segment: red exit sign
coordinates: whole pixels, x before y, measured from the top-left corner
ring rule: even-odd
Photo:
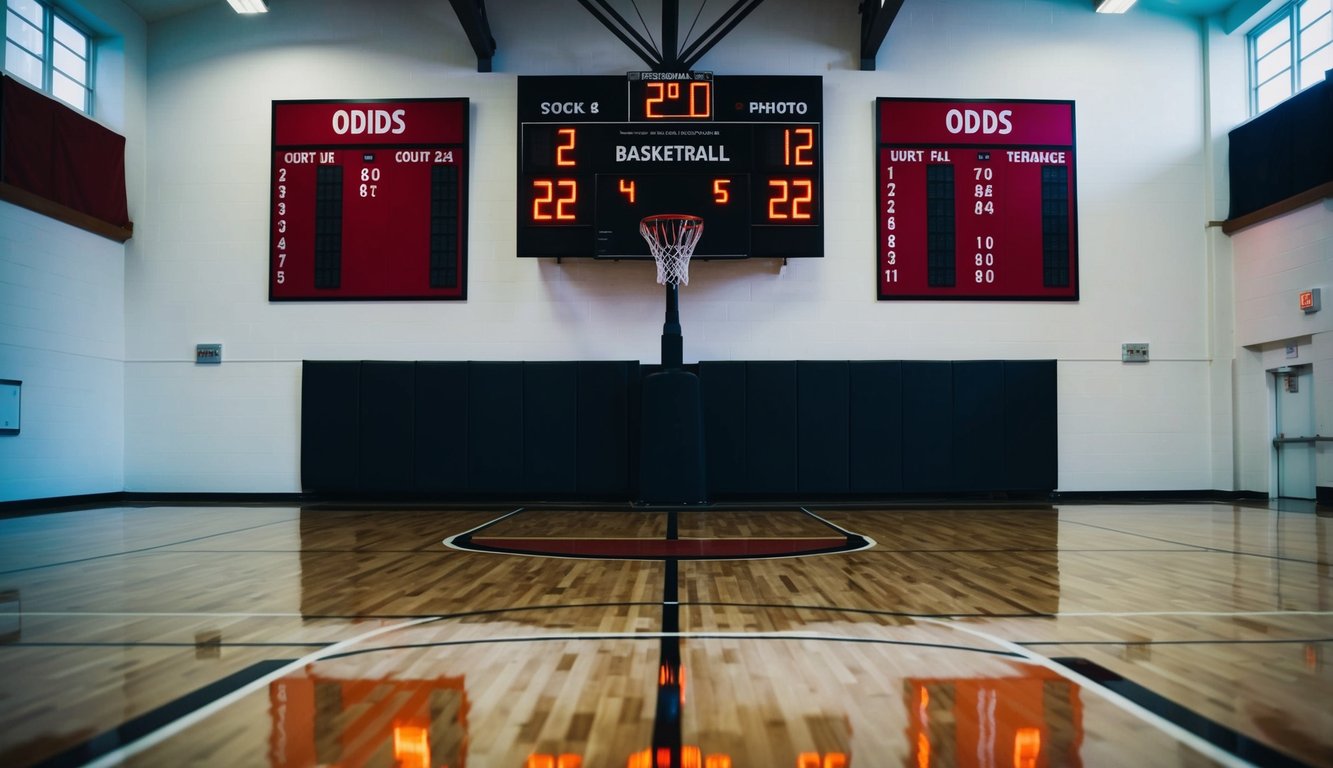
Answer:
[[[1304,313],[1311,314],[1320,311],[1320,289],[1316,288],[1299,291],[1299,307]]]

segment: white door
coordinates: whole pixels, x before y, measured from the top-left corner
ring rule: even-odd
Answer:
[[[1282,498],[1315,499],[1315,421],[1312,367],[1308,366],[1294,366],[1287,370],[1275,372],[1277,439],[1275,443],[1277,454],[1278,496]]]

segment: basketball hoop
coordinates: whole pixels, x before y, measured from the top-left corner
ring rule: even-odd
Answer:
[[[671,285],[688,284],[688,263],[703,230],[703,219],[697,216],[682,214],[661,214],[646,217],[641,220],[640,232],[648,244],[656,263],[658,283]]]

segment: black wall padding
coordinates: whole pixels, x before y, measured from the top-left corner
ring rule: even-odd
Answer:
[[[630,468],[637,465],[637,432],[631,429],[631,405],[637,407],[638,365],[621,361],[577,362],[577,493],[583,497],[629,497],[633,490],[630,480]]]
[[[416,473],[415,490],[422,492],[465,492],[468,487],[468,437],[469,367],[467,362],[417,362],[416,367],[416,385],[415,404],[417,421],[414,439]]]
[[[748,426],[746,450],[749,491],[761,494],[788,494],[797,491],[797,388],[795,361],[747,362],[746,415]]]
[[[523,441],[522,445],[523,467],[523,490],[532,493],[570,494],[577,489],[578,429],[578,364],[573,362],[524,362],[523,367]]]
[[[357,491],[360,432],[360,405],[361,363],[357,361],[304,361],[302,383],[301,455],[301,483],[304,488],[341,492]]]
[[[959,361],[953,363],[953,427],[954,489],[961,491],[988,491],[1006,488],[1004,414],[1006,386],[1004,361]]]
[[[469,366],[468,439],[468,486],[470,491],[486,493],[520,493],[526,490],[523,485],[524,453],[524,364],[520,362],[471,362]]]
[[[744,493],[750,490],[747,467],[747,436],[746,377],[747,366],[745,362],[723,361],[719,362],[700,362],[699,369],[704,422],[706,471],[710,491],[714,494]]]
[[[902,491],[903,484],[902,369],[898,361],[854,361],[849,364],[849,491],[858,494],[895,493]]]
[[[411,362],[362,361],[361,368],[359,470],[359,488],[365,492],[394,492],[413,487],[415,471],[414,447],[415,401],[415,365]]]
[[[956,489],[953,471],[953,364],[949,362],[923,361],[903,361],[902,416],[903,488],[909,492],[935,492]]]
[[[1321,82],[1232,130],[1229,135],[1230,218],[1237,218],[1333,180],[1333,115],[1333,80]]]
[[[849,488],[849,430],[850,408],[849,363],[845,361],[802,361],[797,363],[797,379],[798,489],[801,493],[818,494],[846,493]]]
[[[1005,361],[1005,370],[1005,437],[1004,454],[1006,458],[1006,488],[1013,490],[1052,490],[1058,486],[1057,366],[1054,360]]]

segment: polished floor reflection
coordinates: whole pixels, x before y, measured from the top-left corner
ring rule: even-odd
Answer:
[[[359,508],[263,506],[119,506],[0,519],[0,765],[445,766],[452,768],[845,768],[849,766],[1076,766],[1333,765],[1333,577],[1333,517],[1230,503],[961,507],[641,510]]]

